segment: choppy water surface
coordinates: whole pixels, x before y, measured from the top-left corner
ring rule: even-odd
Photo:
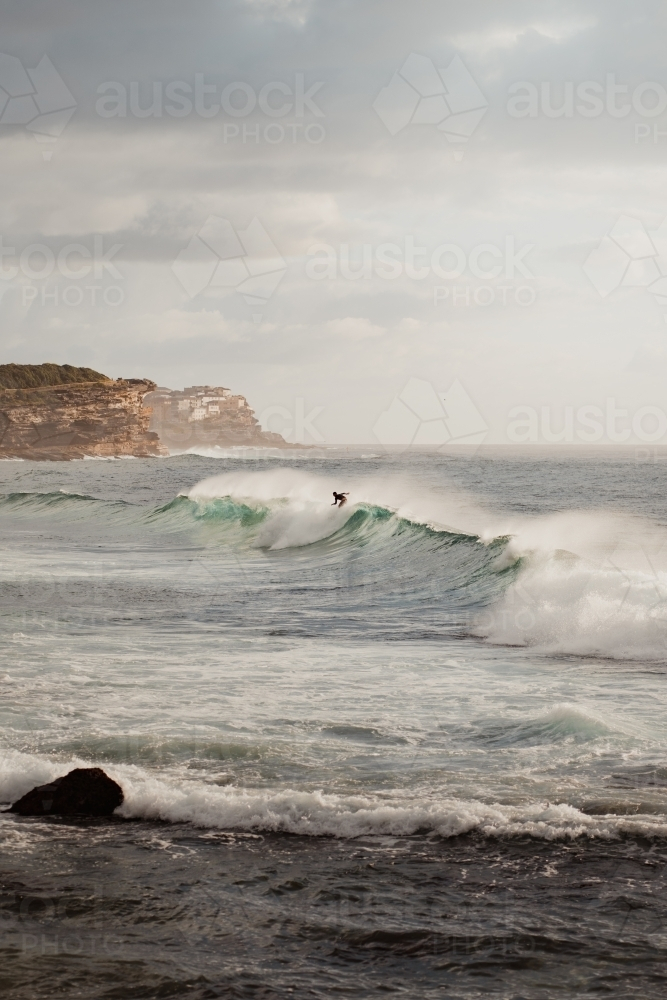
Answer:
[[[183,456],[166,460],[0,463],[0,578],[2,649],[0,672],[0,801],[6,803],[75,765],[101,765],[124,786],[125,802],[112,822],[79,823],[0,817],[2,986],[11,997],[296,996],[367,996],[389,988],[419,996],[665,995],[664,857],[667,850],[667,504],[661,467],[620,458],[581,460],[456,459],[439,456],[380,457],[335,453],[287,459]],[[351,491],[343,509],[330,506],[333,488]]]

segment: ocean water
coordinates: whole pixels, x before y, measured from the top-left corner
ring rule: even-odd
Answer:
[[[662,997],[667,990],[667,739],[667,498],[663,467],[625,455],[547,458],[376,454],[330,450],[283,455],[246,449],[164,459],[0,464],[0,802],[6,806],[32,787],[78,766],[101,766],[123,786],[126,800],[111,820],[41,820],[0,813],[0,987],[8,998],[303,997],[398,995],[412,997]],[[351,491],[344,508],[331,507],[333,489]]]

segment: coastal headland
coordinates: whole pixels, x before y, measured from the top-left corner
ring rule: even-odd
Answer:
[[[160,456],[201,444],[212,446],[291,447],[279,434],[263,431],[245,397],[233,394],[225,387],[197,386],[181,391],[160,388],[150,379],[112,379],[91,369],[48,363],[39,365],[0,364],[0,458],[58,461],[83,458],[140,457]]]

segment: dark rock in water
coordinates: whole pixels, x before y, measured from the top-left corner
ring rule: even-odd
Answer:
[[[34,788],[12,805],[10,811],[25,816],[70,815],[109,816],[123,801],[124,795],[121,787],[99,768],[77,768],[52,782]]]

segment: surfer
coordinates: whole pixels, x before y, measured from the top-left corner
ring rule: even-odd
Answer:
[[[333,491],[334,501],[332,505],[337,505],[341,507],[346,503],[346,499],[349,494],[347,493],[338,493],[335,491]]]

